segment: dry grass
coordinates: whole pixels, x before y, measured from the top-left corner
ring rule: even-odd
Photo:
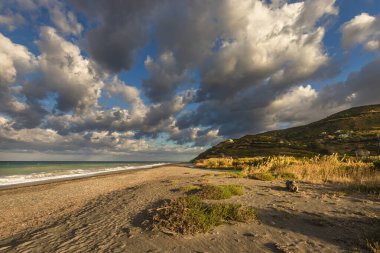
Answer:
[[[297,179],[308,182],[317,183],[324,183],[328,182],[335,183],[342,183],[361,191],[366,192],[379,192],[380,186],[380,171],[378,168],[378,157],[368,159],[364,161],[358,161],[353,158],[343,157],[336,155],[318,156],[311,158],[298,158],[286,156],[257,157],[253,158],[240,158],[236,159],[228,158],[213,158],[197,161],[195,166],[211,169],[230,169],[239,170],[241,174],[250,177],[265,180],[272,180],[276,178]]]

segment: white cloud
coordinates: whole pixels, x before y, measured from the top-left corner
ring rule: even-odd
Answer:
[[[316,25],[320,18],[338,14],[334,4],[334,0],[309,1],[278,5],[268,5],[261,1],[250,1],[225,1],[221,22],[221,34],[218,39],[222,41],[220,48],[207,59],[202,75],[202,90],[212,96],[228,97],[232,94],[259,84],[265,80],[274,85],[290,85],[310,77],[319,69],[328,64],[329,58],[323,47],[323,39],[325,32],[323,25]]]
[[[14,117],[18,117],[20,114],[24,114],[28,117],[32,118],[36,116],[41,116],[39,111],[35,114],[28,111],[34,106],[28,105],[23,102],[18,101],[16,95],[18,95],[20,88],[20,84],[24,79],[27,74],[31,73],[37,69],[38,63],[36,58],[33,54],[29,52],[27,48],[21,45],[12,42],[11,40],[0,33],[0,111],[8,114]]]
[[[267,115],[265,121],[267,125],[266,129],[277,129],[283,127],[281,124],[288,124],[291,126],[295,125],[299,125],[310,122],[312,120],[320,116],[318,111],[313,111],[313,107],[314,103],[318,96],[317,91],[310,86],[312,85],[307,85],[305,86],[300,86],[291,88],[290,90],[276,98],[266,109],[265,111]]]
[[[362,13],[349,21],[343,24],[341,28],[342,34],[342,44],[343,48],[348,49],[358,44],[363,44],[365,49],[369,51],[373,51],[380,48],[380,20],[379,16],[372,16],[367,13]]]
[[[52,23],[59,32],[64,35],[72,35],[79,36],[83,30],[82,24],[78,21],[73,11],[69,10],[67,7],[66,1],[60,0],[2,0],[4,3],[0,7],[0,25],[6,26],[8,30],[14,30],[19,26],[24,24],[28,22],[33,22],[38,14],[38,13],[42,8],[46,9],[49,15],[50,19]],[[9,9],[11,6],[15,11]]]
[[[45,89],[43,92],[57,92],[58,97],[57,102],[57,108],[63,111],[68,111],[73,110],[77,113],[86,112],[97,105],[97,101],[101,94],[101,90],[104,84],[96,72],[90,61],[82,56],[79,47],[65,40],[56,33],[56,30],[50,27],[42,27],[38,44],[41,54],[38,58],[41,71],[44,75],[42,82],[33,87],[37,89]],[[29,91],[34,92],[35,90]]]
[[[36,59],[34,55],[25,47],[21,45],[13,43],[11,40],[0,33],[0,86],[13,84],[16,80],[16,76],[22,76],[22,75],[32,71],[36,66]]]
[[[117,78],[115,76],[111,81],[106,87],[106,89],[110,94],[117,95],[121,95],[127,103],[131,105],[131,109],[130,111],[131,117],[132,117],[137,120],[142,120],[142,119],[145,115],[147,112],[147,108],[143,102],[140,95],[140,91],[135,87],[134,86],[130,86],[126,84]]]

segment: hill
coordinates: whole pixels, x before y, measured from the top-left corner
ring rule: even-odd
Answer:
[[[216,157],[249,157],[275,155],[306,156],[312,156],[320,154],[330,154],[334,153],[343,154],[354,156],[356,151],[361,149],[370,151],[370,155],[380,155],[380,105],[369,105],[349,109],[339,112],[321,120],[306,125],[280,130],[271,131],[254,135],[247,135],[237,139],[230,139],[220,143],[197,156],[194,160]]]

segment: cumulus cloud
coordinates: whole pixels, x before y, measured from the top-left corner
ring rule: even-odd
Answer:
[[[124,159],[134,160],[138,159],[153,160],[179,160],[187,158],[189,154],[195,155],[203,149],[188,147],[180,147],[169,144],[158,144],[151,140],[145,139],[137,139],[133,138],[133,133],[127,132],[93,131],[84,134],[80,133],[73,133],[63,136],[51,129],[41,128],[21,129],[17,130],[12,127],[13,123],[12,121],[0,116],[0,159],[10,159],[21,155],[26,158],[30,158],[35,159],[36,155],[40,155],[42,159],[46,159],[46,156],[64,159],[81,157],[87,160],[92,157],[96,160],[113,159],[126,160]],[[175,158],[167,155],[171,155],[176,154]]]
[[[0,26],[2,25],[6,26],[9,30],[13,30],[22,25],[35,20],[41,9],[45,9],[47,12],[52,23],[58,31],[64,35],[70,35],[79,36],[83,30],[83,26],[77,19],[75,13],[68,8],[64,1],[60,0],[3,0],[4,4],[0,5]]]
[[[322,41],[325,31],[324,26],[316,26],[316,21],[325,15],[334,14],[331,5],[335,1],[318,1],[319,7],[313,19],[304,19],[304,15],[311,11],[314,5],[309,1],[283,5],[276,8],[259,1],[241,1],[241,4],[226,3],[226,18],[224,27],[228,28],[220,39],[222,43],[217,52],[213,54],[210,60],[212,64],[207,65],[203,71],[201,91],[206,98],[212,97],[223,98],[266,81],[271,85],[292,85],[309,77],[322,66],[328,64],[328,57],[323,50]]]
[[[39,66],[43,76],[39,79],[33,81],[24,86],[23,91],[28,99],[32,101],[45,98],[49,95],[49,92],[57,94],[56,109],[66,112],[73,110],[76,113],[88,112],[93,107],[97,106],[97,101],[100,96],[101,90],[104,84],[95,71],[90,61],[82,57],[79,47],[65,40],[56,33],[55,29],[48,27],[42,27],[40,33],[40,39],[38,43],[41,54],[38,58],[39,62]]]
[[[37,67],[37,59],[33,54],[29,52],[27,48],[21,45],[12,42],[11,40],[0,33],[0,107],[0,111],[18,119],[16,123],[21,124],[25,123],[29,126],[34,126],[38,123],[45,113],[41,108],[33,104],[26,104],[18,100],[20,85],[24,78],[24,76],[34,71]]]
[[[366,65],[359,71],[351,73],[345,81],[335,84],[329,86],[322,90],[319,99],[316,101],[321,105],[333,107],[336,106],[346,105],[346,107],[380,103],[380,98],[378,95],[380,91],[380,87],[378,81],[380,77],[379,69],[380,65],[380,59],[376,58],[375,60],[371,62]]]
[[[340,13],[334,0],[275,1],[242,0],[200,1],[196,0],[132,1],[105,0],[95,1],[85,0],[71,1],[71,7],[61,0],[15,0],[17,8],[0,8],[0,25],[11,30],[22,24],[21,20],[30,21],[44,9],[49,17],[48,24],[38,28],[39,33],[35,42],[39,52],[31,53],[26,47],[16,44],[0,33],[0,149],[12,148],[18,151],[25,147],[43,152],[74,152],[82,147],[83,153],[100,153],[117,154],[142,152],[150,156],[172,152],[193,154],[205,146],[215,144],[226,138],[310,122],[351,106],[379,102],[377,81],[380,64],[377,58],[344,81],[321,88],[313,85],[315,80],[336,74],[338,68],[325,50],[323,41],[331,20]],[[379,45],[378,17],[363,13],[342,25],[342,44],[345,50],[362,43],[367,50],[377,50]],[[148,74],[138,83],[127,83],[131,68],[140,63],[146,58],[139,70]],[[79,11],[86,17],[86,31],[76,15]],[[17,17],[15,10],[22,16]]]
[[[76,35],[76,36],[80,35],[83,29],[83,27],[78,21],[75,15],[72,11],[66,11],[62,3],[57,1],[56,2],[52,1],[48,4],[48,6],[50,17],[53,23],[63,34],[68,35]]]
[[[178,127],[173,126],[173,127],[170,133],[169,139],[179,144],[183,144],[192,143],[193,146],[197,146],[204,147],[204,146],[217,144],[223,140],[223,136],[219,136],[219,132],[218,129],[205,129],[201,130],[201,129],[196,127],[188,128],[182,131],[178,129]]]
[[[57,130],[59,134],[66,135],[74,132],[77,133],[88,131],[130,131],[134,132],[136,138],[157,137],[162,133],[171,133],[176,116],[192,99],[192,92],[186,92],[182,95],[178,95],[171,100],[160,103],[152,104],[148,106],[144,104],[140,98],[134,98],[130,103],[130,109],[123,109],[118,107],[114,107],[109,110],[94,110],[85,114],[73,115],[49,115],[46,120],[46,127]],[[112,88],[108,88],[121,95],[125,94],[131,88],[118,81],[115,86],[114,82]]]
[[[353,47],[358,44],[362,44],[366,50],[371,51],[376,50],[380,48],[380,16],[372,16],[367,13],[362,13],[349,21],[343,24],[341,28],[342,34],[342,46],[346,49]]]
[[[72,4],[76,6],[98,25],[97,28],[88,33],[88,51],[92,54],[93,58],[106,68],[112,71],[117,72],[123,69],[127,70],[131,67],[133,60],[135,51],[146,44],[148,37],[149,23],[147,23],[159,2],[146,0],[136,1],[114,1],[102,0],[98,1],[84,0],[72,1]]]
[[[178,120],[177,125],[182,129],[189,127],[200,125],[205,127],[210,126],[219,128],[219,133],[223,136],[237,137],[243,134],[262,131],[275,125],[279,126],[281,121],[279,117],[274,116],[275,121],[268,122],[267,114],[272,102],[285,94],[297,84],[313,76],[319,69],[329,64],[329,59],[323,48],[323,39],[325,31],[321,18],[325,18],[338,13],[333,1],[308,1],[295,3],[267,4],[257,1],[241,1],[240,4],[227,3],[225,12],[227,19],[223,20],[225,29],[223,35],[218,37],[218,48],[211,56],[202,70],[202,81],[198,97],[200,104],[196,111],[182,115]],[[302,121],[294,117],[291,121],[298,122]]]
[[[142,86],[144,87],[146,96],[153,102],[159,102],[170,99],[174,96],[177,88],[184,82],[186,77],[186,73],[178,70],[178,66],[172,52],[167,51],[161,54],[158,59],[157,63],[154,62],[152,58],[148,56],[144,63],[146,67],[150,74],[150,78],[142,82]]]
[[[294,87],[285,93],[274,99],[271,103],[265,110],[267,115],[265,119],[266,127],[268,129],[277,129],[285,126],[289,126],[300,125],[306,122],[310,122],[321,115],[315,115],[315,112],[312,107],[313,104],[317,98],[318,94],[316,90],[311,87],[311,85],[307,85],[303,86]]]
[[[198,126],[220,128],[221,135],[239,134],[249,131],[254,131],[263,127],[261,123],[247,123],[247,119],[252,120],[264,113],[263,109],[274,99],[294,86],[310,78],[322,68],[327,66],[330,62],[323,46],[323,39],[325,32],[324,24],[327,19],[339,13],[334,0],[309,1],[290,3],[283,1],[264,2],[247,0],[237,1],[216,1],[163,1],[159,7],[145,2],[100,2],[92,6],[86,0],[73,3],[89,16],[95,14],[99,25],[87,36],[91,56],[98,62],[115,71],[130,68],[134,52],[147,41],[147,37],[152,33],[156,36],[160,52],[156,60],[148,56],[145,65],[151,77],[143,82],[144,93],[155,103],[160,103],[159,108],[176,96],[176,92],[187,80],[187,74],[199,69],[200,86],[195,99],[198,103],[197,110],[182,114],[176,123],[180,130]],[[148,122],[162,122],[154,119],[151,108],[147,115]],[[128,10],[122,18],[117,15],[128,6]],[[132,39],[126,34],[138,28]]]
[[[32,71],[36,65],[36,60],[33,54],[29,52],[27,48],[21,45],[14,43],[8,38],[1,34],[0,35],[0,62],[1,66],[0,71],[0,82],[1,86],[6,86],[12,84],[16,81],[17,76],[21,77],[22,75]]]

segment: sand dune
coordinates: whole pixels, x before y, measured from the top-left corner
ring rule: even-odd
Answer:
[[[167,166],[159,168],[43,185],[0,191],[1,233],[0,252],[192,252],[342,252],[357,249],[361,252],[366,252],[362,242],[372,230],[379,227],[380,202],[378,197],[358,194],[343,195],[333,186],[300,183],[300,193],[291,193],[284,190],[283,181],[268,182],[238,178],[230,178],[222,172],[214,172],[177,166]],[[205,234],[187,235],[171,235],[156,231],[145,231],[140,224],[146,217],[146,210],[162,199],[174,198],[185,195],[180,187],[203,182],[218,184],[242,184],[246,194],[222,201],[238,203],[254,207],[258,212],[259,222],[242,223],[222,225]]]

